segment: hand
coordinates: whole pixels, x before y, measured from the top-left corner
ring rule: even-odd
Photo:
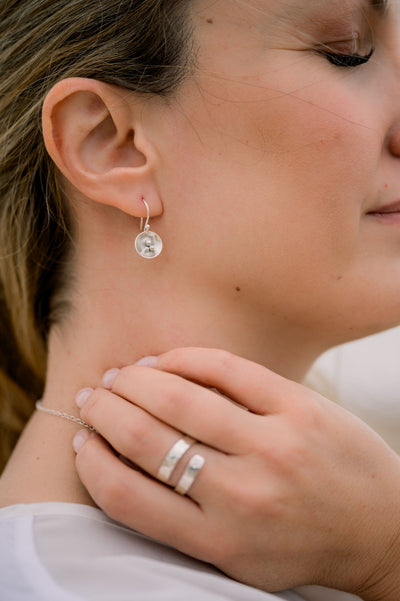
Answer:
[[[120,370],[110,390],[96,389],[81,409],[82,418],[94,426],[102,436],[91,436],[78,452],[76,462],[80,477],[95,501],[110,517],[201,560],[211,563],[235,579],[265,590],[274,591],[304,584],[318,584],[352,592],[370,601],[400,599],[400,459],[376,434],[357,418],[309,389],[281,377],[261,366],[222,351],[203,349],[178,349],[159,356],[155,369],[131,366]],[[158,470],[170,447],[184,435],[189,435],[198,441],[182,458],[167,485],[157,481]],[[173,491],[190,457],[197,453],[205,458],[205,464],[185,497]],[[117,457],[106,441],[120,454],[140,469],[132,469]],[[209,388],[214,387],[241,407]]]

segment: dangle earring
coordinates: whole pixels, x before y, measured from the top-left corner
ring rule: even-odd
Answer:
[[[146,207],[147,216],[145,225],[143,229],[143,218],[141,218],[140,229],[143,230],[136,238],[135,243],[135,247],[138,254],[145,259],[149,259],[156,258],[161,253],[163,246],[162,240],[159,235],[154,232],[150,231],[149,220],[149,206],[143,197],[142,200]]]

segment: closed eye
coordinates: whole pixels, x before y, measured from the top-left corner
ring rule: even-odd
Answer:
[[[323,54],[330,63],[336,66],[341,67],[357,67],[366,63],[369,61],[373,54],[375,49],[372,47],[371,51],[366,55],[363,56],[358,54],[348,54],[327,52],[323,52]]]

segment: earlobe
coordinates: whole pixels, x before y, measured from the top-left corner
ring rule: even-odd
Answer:
[[[140,118],[141,112],[140,102],[127,92],[116,87],[95,80],[80,78],[73,78],[59,81],[48,94],[43,105],[43,134],[47,150],[57,166],[70,183],[86,197],[96,202],[115,207],[131,215],[138,217],[144,216],[143,195],[147,200],[152,216],[160,215],[163,209],[155,181],[155,153],[151,144],[147,139],[144,124]]]

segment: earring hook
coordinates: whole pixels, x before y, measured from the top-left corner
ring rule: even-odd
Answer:
[[[144,228],[143,227],[143,218],[144,220],[143,216],[140,221],[140,230],[147,231],[145,230],[149,229],[149,225],[150,213],[148,204],[144,198],[141,199],[145,206],[147,211],[147,215],[146,222]]]

